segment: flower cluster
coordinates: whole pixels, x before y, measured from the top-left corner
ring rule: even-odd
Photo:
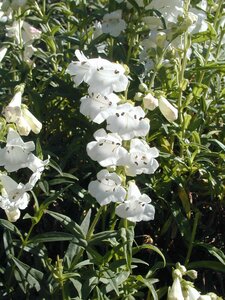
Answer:
[[[151,200],[148,195],[141,193],[134,180],[130,180],[126,185],[126,176],[134,177],[140,174],[153,174],[159,166],[156,159],[160,152],[154,147],[151,148],[145,140],[150,128],[150,123],[145,112],[141,106],[135,106],[132,101],[125,102],[114,92],[121,92],[126,90],[128,86],[128,79],[125,68],[121,65],[117,63],[113,63],[101,58],[87,59],[82,52],[76,50],[75,54],[79,60],[69,64],[67,71],[72,77],[77,86],[82,82],[87,83],[89,95],[81,98],[80,112],[87,117],[93,122],[100,124],[106,121],[106,128],[98,129],[94,134],[95,140],[87,144],[87,154],[93,160],[98,162],[104,169],[97,174],[97,180],[90,182],[88,189],[90,194],[95,197],[100,205],[104,205],[114,202],[118,203],[116,210],[117,215],[133,222],[146,221],[154,219],[155,208],[150,204]]]
[[[145,9],[153,10],[153,14],[150,16],[145,16],[142,21],[145,25],[146,29],[150,28],[148,36],[147,36],[141,41],[142,49],[140,56],[140,60],[144,61],[147,68],[145,72],[155,68],[159,62],[155,60],[158,54],[166,51],[169,52],[168,59],[164,54],[164,59],[162,59],[161,64],[165,66],[170,66],[171,62],[171,57],[179,57],[184,50],[184,38],[183,33],[187,32],[191,35],[201,32],[207,31],[208,25],[206,21],[207,17],[206,12],[206,2],[203,0],[198,2],[198,8],[192,7],[193,6],[185,7],[185,2],[181,0],[175,1],[164,1],[154,0],[149,4],[147,5]],[[190,58],[191,52],[191,48],[186,54],[188,59]]]
[[[9,123],[5,147],[0,148],[0,166],[4,167],[4,172],[0,173],[1,194],[0,197],[0,206],[5,212],[9,221],[14,222],[20,217],[20,210],[26,208],[29,202],[30,197],[27,192],[32,191],[35,185],[40,178],[45,166],[49,163],[49,158],[43,161],[32,153],[35,149],[35,145],[33,141],[24,142],[20,135],[27,136],[31,130],[36,134],[40,132],[42,125],[22,103],[22,97],[24,86],[22,85],[17,87],[15,94],[11,101],[3,110],[3,115],[7,123]],[[27,168],[33,173],[26,184],[20,183],[19,184],[10,177],[7,173],[15,172],[21,169],[25,169]]]
[[[185,267],[179,263],[176,264],[176,269],[173,270],[172,275],[173,279],[173,283],[171,287],[169,287],[168,291],[167,300],[219,300],[223,300],[214,293],[209,293],[205,295],[201,295],[199,291],[195,288],[193,283],[184,279],[183,276],[187,276],[193,280],[197,279],[197,272],[194,270],[189,270],[187,271]]]

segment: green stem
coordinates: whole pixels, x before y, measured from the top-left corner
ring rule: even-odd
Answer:
[[[32,224],[27,234],[25,239],[24,240],[21,236],[22,242],[22,247],[21,247],[17,257],[17,259],[21,259],[19,258],[21,257],[25,247],[27,244],[30,236],[32,232],[34,227],[37,223],[36,222],[32,222]],[[7,287],[10,288],[12,277],[15,270],[15,263],[12,267],[11,272],[8,279],[7,283]]]
[[[86,238],[87,241],[90,240],[90,239],[93,234],[95,228],[104,209],[104,206],[101,206],[96,214],[94,219],[88,231]],[[76,265],[79,261],[82,255],[83,255],[84,249],[82,248],[78,253],[75,258],[72,262],[70,268],[72,271]]]
[[[193,248],[193,246],[196,234],[198,222],[200,217],[200,213],[198,210],[195,215],[194,223],[193,225],[191,237],[188,249],[187,255],[185,260],[185,264],[183,265],[187,266],[189,262],[190,258]]]

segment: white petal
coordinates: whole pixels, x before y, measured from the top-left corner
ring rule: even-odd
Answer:
[[[171,122],[175,121],[178,117],[178,111],[172,104],[171,105],[167,99],[161,96],[160,98],[159,96],[159,108],[164,117],[170,122]]]
[[[38,134],[40,131],[42,127],[42,125],[40,121],[36,118],[35,117],[27,108],[22,108],[23,117],[24,117],[31,129],[35,134]]]

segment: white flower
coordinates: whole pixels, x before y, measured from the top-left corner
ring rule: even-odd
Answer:
[[[3,187],[2,190],[2,194],[0,197],[0,207],[5,210],[7,216],[9,221],[14,222],[20,217],[20,209],[25,209],[27,206],[29,202],[30,197],[25,186],[21,183],[17,183],[7,175],[0,175],[0,180]]]
[[[208,29],[208,25],[206,21],[207,20],[207,16],[206,13],[196,8],[190,8],[189,15],[189,17],[193,20],[193,24],[188,28],[188,31],[192,34],[193,34],[206,31]]]
[[[154,147],[150,148],[146,141],[138,139],[132,139],[130,145],[130,150],[128,154],[125,159],[125,171],[128,176],[135,176],[139,174],[145,173],[146,174],[152,174],[155,172],[159,165],[156,159],[155,158],[159,156],[159,152],[157,148]]]
[[[91,195],[96,198],[96,199],[101,206],[106,205],[112,202],[123,202],[125,198],[126,194],[126,190],[121,186],[121,178],[115,173],[109,173],[109,171],[105,169],[100,171],[97,175],[97,180],[90,182],[89,187],[88,185],[88,190]]]
[[[103,18],[102,27],[103,34],[104,33],[108,33],[113,36],[116,37],[126,28],[126,23],[122,18],[122,10],[116,10],[111,13],[105,14]]]
[[[101,22],[97,21],[96,20],[94,24],[94,28],[93,39],[94,39],[98,38],[101,34],[102,36],[103,31],[102,33],[102,26]]]
[[[92,160],[97,161],[98,161],[100,165],[104,167],[116,165],[119,165],[120,162],[124,157],[127,153],[126,149],[122,147],[122,140],[120,136],[116,133],[109,133],[108,135],[104,129],[100,129],[95,132],[94,136],[96,140],[87,144],[87,153]]]
[[[7,143],[5,147],[6,148],[0,149],[0,166],[4,166],[7,171],[10,172],[16,171],[27,166],[28,157],[31,151],[35,150],[35,146],[32,141],[26,142],[24,143],[20,136],[17,132],[10,128],[7,137]]]
[[[7,47],[6,46],[2,46],[4,47],[0,48],[0,62],[1,62],[6,54],[7,50]]]
[[[164,18],[167,25],[170,23],[176,23],[177,21],[177,17],[180,16],[178,15],[183,16],[183,0],[169,0],[171,1],[163,0],[152,0],[150,4],[148,5],[147,5],[146,9],[153,9],[157,10],[161,13],[163,18]]]
[[[31,152],[35,149],[35,144],[31,141],[24,143],[20,136],[17,132],[10,128],[7,137],[7,143],[4,149],[0,149],[0,166],[4,166],[4,168],[9,172],[17,171],[22,168],[28,168],[34,172],[39,171],[37,172],[42,172],[49,161],[49,157],[47,160],[43,161],[38,158]]]
[[[94,94],[94,93],[90,96],[86,96],[81,98],[81,101],[80,112],[84,115],[88,117],[94,122],[99,124],[103,122],[109,115],[113,113],[114,109],[117,107],[117,103],[121,100],[120,99],[117,95],[113,93],[108,95],[109,96],[103,96],[100,94]]]
[[[155,109],[157,106],[158,108],[159,103],[158,105],[158,99],[157,99],[150,93],[149,93],[143,98],[143,102],[144,108],[145,108],[151,111]]]
[[[9,123],[12,122],[16,124],[18,132],[22,135],[27,135],[29,134],[31,130],[36,134],[38,134],[43,126],[26,107],[22,105],[22,91],[17,91],[10,103],[3,110],[3,114],[7,120],[5,121]]]
[[[172,287],[169,287],[168,291],[167,300],[184,300],[184,299],[181,287],[180,279],[177,277],[176,277],[173,282]]]
[[[200,294],[195,288],[190,285],[188,285],[187,288],[187,290],[185,290],[184,294],[188,294],[186,295],[188,296],[184,297],[184,300],[198,300],[201,295]],[[210,298],[208,299],[210,300]]]
[[[110,115],[107,119],[107,126],[106,128],[112,132],[116,132],[121,136],[123,140],[129,140],[133,138],[134,137],[141,137],[146,136],[149,131],[150,127],[149,123],[149,119],[145,118],[145,113],[141,107],[139,106],[134,106],[129,103],[125,103],[118,106],[113,115]]]
[[[158,100],[159,100],[159,108],[164,117],[170,122],[171,122],[175,121],[178,117],[178,110],[171,104],[170,103],[167,99],[162,96],[160,96]]]
[[[23,21],[22,30],[23,28],[22,33],[23,44],[24,43],[30,43],[36,39],[39,39],[41,35],[42,32],[29,24],[27,22]]]
[[[151,201],[150,197],[145,194],[141,194],[138,188],[134,182],[130,181],[129,183],[127,199],[116,207],[116,213],[119,217],[127,219],[132,222],[147,221],[153,220],[154,219],[155,209],[151,204],[149,204]]]
[[[24,22],[20,20],[18,21],[14,21],[12,25],[13,26],[6,26],[6,36],[11,37],[9,38],[14,38],[16,40],[17,44],[20,44],[20,34],[23,23]]]
[[[124,67],[121,65],[116,63],[112,63],[105,59],[100,58],[88,59],[85,57],[83,53],[76,49],[75,53],[79,61],[77,61],[70,63],[67,69],[67,73],[71,75],[76,85],[78,85],[84,81],[89,85],[89,94],[95,93],[99,93],[103,95],[108,95],[113,92],[120,92],[126,90],[128,83],[128,78],[124,75],[125,71]]]

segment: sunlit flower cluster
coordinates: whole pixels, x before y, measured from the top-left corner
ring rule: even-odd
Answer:
[[[179,56],[179,53],[184,50],[184,38],[182,34],[186,32],[192,35],[196,33],[203,32],[208,29],[208,25],[206,21],[207,17],[205,12],[206,8],[206,2],[203,0],[198,3],[198,8],[190,6],[186,8],[183,0],[175,1],[153,0],[145,8],[154,11],[153,15],[143,17],[143,22],[148,29],[149,27],[149,34],[141,41],[142,49],[140,56],[140,60],[143,60],[147,64],[147,68],[146,72],[154,68],[156,63],[155,58],[157,52],[168,50],[173,57]],[[166,66],[170,61],[164,58],[160,63]],[[192,52],[190,48],[187,54],[186,54],[189,59]]]
[[[87,154],[93,160],[98,162],[104,169],[97,174],[97,180],[90,182],[88,189],[90,194],[95,197],[100,205],[105,205],[111,202],[117,203],[116,214],[122,218],[128,219],[133,222],[146,221],[154,219],[155,208],[150,204],[151,200],[148,195],[141,193],[134,180],[126,181],[127,176],[134,177],[140,174],[153,174],[159,166],[156,159],[159,155],[159,151],[154,147],[151,148],[145,140],[150,128],[150,123],[145,112],[141,106],[135,106],[133,102],[126,102],[113,92],[120,92],[125,91],[128,87],[128,78],[126,74],[126,69],[121,65],[117,63],[112,63],[105,59],[100,58],[88,59],[78,49],[75,53],[79,60],[69,64],[67,71],[72,77],[77,86],[82,82],[88,83],[89,95],[81,98],[80,112],[94,122],[100,124],[106,121],[106,129],[102,128],[97,130],[94,134],[95,140],[87,143]]]
[[[24,86],[22,85],[17,87],[15,94],[10,103],[4,108],[2,113],[7,123],[9,124],[7,137],[5,146],[0,148],[0,166],[4,168],[0,175],[1,194],[0,197],[0,206],[5,212],[9,221],[13,222],[17,221],[20,216],[20,210],[27,208],[30,198],[28,192],[32,191],[35,185],[40,178],[45,167],[49,162],[49,158],[43,161],[32,153],[35,149],[35,145],[33,141],[24,142],[21,136],[29,134],[31,130],[36,134],[40,132],[42,125],[22,103],[22,97]],[[32,174],[31,174],[30,178],[26,184],[20,183],[19,184],[6,173],[16,172],[21,169],[29,169]],[[15,125],[17,130],[13,129]]]
[[[214,293],[209,293],[205,295],[201,295],[199,291],[197,290],[192,282],[184,279],[183,276],[186,276],[193,280],[197,279],[197,272],[194,270],[187,270],[184,266],[177,262],[176,267],[172,272],[173,282],[173,283],[171,287],[169,287],[167,296],[167,300],[218,300],[222,299],[219,297]]]

